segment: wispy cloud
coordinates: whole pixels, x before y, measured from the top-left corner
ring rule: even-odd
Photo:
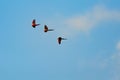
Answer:
[[[119,40],[116,44],[115,49],[115,53],[112,54],[106,57],[103,57],[103,55],[99,55],[94,58],[91,59],[86,61],[86,59],[82,60],[80,60],[82,59],[78,60],[78,69],[82,70],[86,68],[86,67],[89,68],[93,69],[94,68],[95,69],[96,68],[100,70],[101,70],[101,69],[106,71],[107,70],[108,70],[107,74],[108,72],[108,76],[106,76],[110,79],[108,80],[120,80],[120,42]],[[106,55],[106,52],[105,53]]]
[[[102,6],[98,5],[100,6],[95,6],[89,10],[85,11],[87,12],[81,13],[77,13],[71,16],[69,16],[67,17],[60,14],[58,14],[52,17],[52,21],[51,18],[46,20],[49,21],[46,23],[48,23],[55,26],[55,30],[57,33],[57,34],[66,36],[68,37],[72,37],[77,35],[78,33],[82,32],[89,33],[91,29],[92,29],[97,26],[101,23],[105,21],[111,21],[109,20],[116,21],[120,21],[120,11],[118,10],[114,10],[104,7],[106,6]],[[57,26],[57,30],[56,28]]]
[[[120,51],[120,40],[117,44],[116,48],[118,48],[116,49]]]
[[[112,80],[120,80],[120,40],[116,45],[116,50],[117,52],[112,55],[110,59],[112,60],[110,60],[111,64],[109,64],[113,66],[112,71],[113,69],[113,75],[111,79]]]
[[[110,10],[103,6],[94,6],[92,10],[91,8],[91,11],[87,11],[85,14],[71,17],[65,21],[67,25],[80,30],[84,31],[88,31],[92,29],[93,27],[98,26],[96,25],[102,22],[102,21],[109,20],[117,20],[118,21],[119,20],[120,22],[120,11]]]

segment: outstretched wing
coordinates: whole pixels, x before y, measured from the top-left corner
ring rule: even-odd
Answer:
[[[46,24],[44,27],[45,30],[48,30],[48,28]]]
[[[58,37],[58,43],[61,44],[61,42],[62,38],[60,37]]]
[[[33,18],[32,24],[36,24],[36,20],[34,19]]]

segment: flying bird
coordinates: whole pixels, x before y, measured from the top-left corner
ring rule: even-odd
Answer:
[[[58,42],[60,45],[62,40],[67,40],[67,39],[60,37],[58,37]]]
[[[46,25],[44,25],[44,32],[53,31],[55,30],[53,29],[48,29],[48,26]]]
[[[32,27],[35,28],[35,27],[40,25],[41,24],[36,24],[36,20],[34,18],[32,22]]]

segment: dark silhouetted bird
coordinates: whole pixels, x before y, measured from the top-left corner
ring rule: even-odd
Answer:
[[[60,45],[62,40],[67,40],[67,39],[60,37],[58,37],[58,42]]]
[[[34,18],[32,22],[32,27],[34,28],[39,25],[41,24],[36,24],[36,20]]]
[[[44,32],[53,31],[55,30],[53,29],[48,29],[48,26],[46,25],[44,25]]]

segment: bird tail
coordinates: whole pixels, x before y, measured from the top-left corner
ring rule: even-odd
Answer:
[[[48,31],[54,31],[54,29],[48,29]]]
[[[39,26],[41,24],[36,24],[36,26]]]
[[[66,38],[62,38],[62,40],[68,40]]]

